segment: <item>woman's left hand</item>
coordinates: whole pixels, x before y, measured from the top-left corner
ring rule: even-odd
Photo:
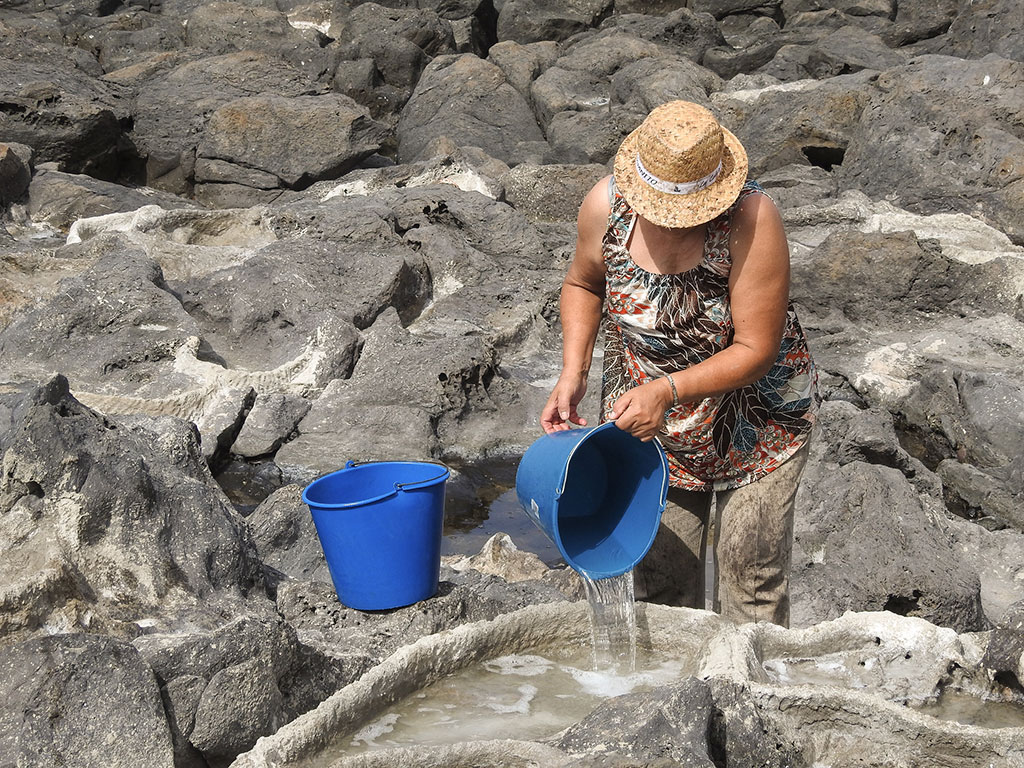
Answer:
[[[663,427],[666,411],[672,403],[672,394],[670,386],[662,377],[647,382],[632,389],[623,395],[614,403],[611,416],[618,427],[645,442],[652,440]]]

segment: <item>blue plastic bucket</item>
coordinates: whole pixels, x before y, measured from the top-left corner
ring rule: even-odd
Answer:
[[[559,431],[545,435],[533,443],[520,461],[516,478],[517,497],[524,510],[557,547],[568,565],[592,579],[610,578],[631,570],[647,553],[657,533],[668,490],[668,467],[666,457],[658,441],[643,442],[609,422],[597,427]]]
[[[438,588],[446,480],[451,472],[443,465],[425,462],[380,462],[359,464],[349,461],[343,469],[319,478],[304,489],[302,499],[309,507],[339,599],[345,605],[356,610],[382,610],[409,605],[433,596]]]

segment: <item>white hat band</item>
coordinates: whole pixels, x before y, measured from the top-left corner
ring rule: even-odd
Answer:
[[[643,181],[655,190],[668,194],[687,195],[701,190],[712,184],[718,177],[722,169],[722,164],[721,160],[716,168],[709,174],[697,180],[690,182],[672,182],[661,179],[649,171],[644,165],[638,152],[636,158],[636,167],[637,173]]]

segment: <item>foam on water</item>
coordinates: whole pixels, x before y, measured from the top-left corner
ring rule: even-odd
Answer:
[[[544,739],[583,719],[606,699],[668,683],[694,671],[690,662],[666,657],[652,659],[642,654],[640,671],[621,672],[611,669],[596,671],[590,667],[590,648],[576,647],[550,657],[528,654],[509,655],[495,658],[445,678],[398,703],[353,736],[330,750],[332,760],[342,755],[383,748],[446,744],[485,739]]]

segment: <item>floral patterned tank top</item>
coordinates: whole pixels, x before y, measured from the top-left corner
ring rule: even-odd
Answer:
[[[732,342],[733,329],[729,298],[730,253],[729,242],[731,218],[738,203],[750,194],[765,193],[756,182],[748,181],[732,207],[708,224],[703,259],[697,266],[678,274],[650,273],[635,264],[626,248],[636,216],[611,179],[609,183],[610,215],[602,249],[606,270],[606,295],[604,313],[605,347],[602,395],[602,421],[608,420],[614,403],[626,391],[647,381],[697,364],[727,347]],[[757,382],[726,394],[672,407],[666,414],[666,422],[659,439],[668,454],[671,486],[692,490],[729,490],[753,482],[778,467],[808,440],[819,402],[816,371],[794,309],[790,303],[779,354],[772,368]]]

